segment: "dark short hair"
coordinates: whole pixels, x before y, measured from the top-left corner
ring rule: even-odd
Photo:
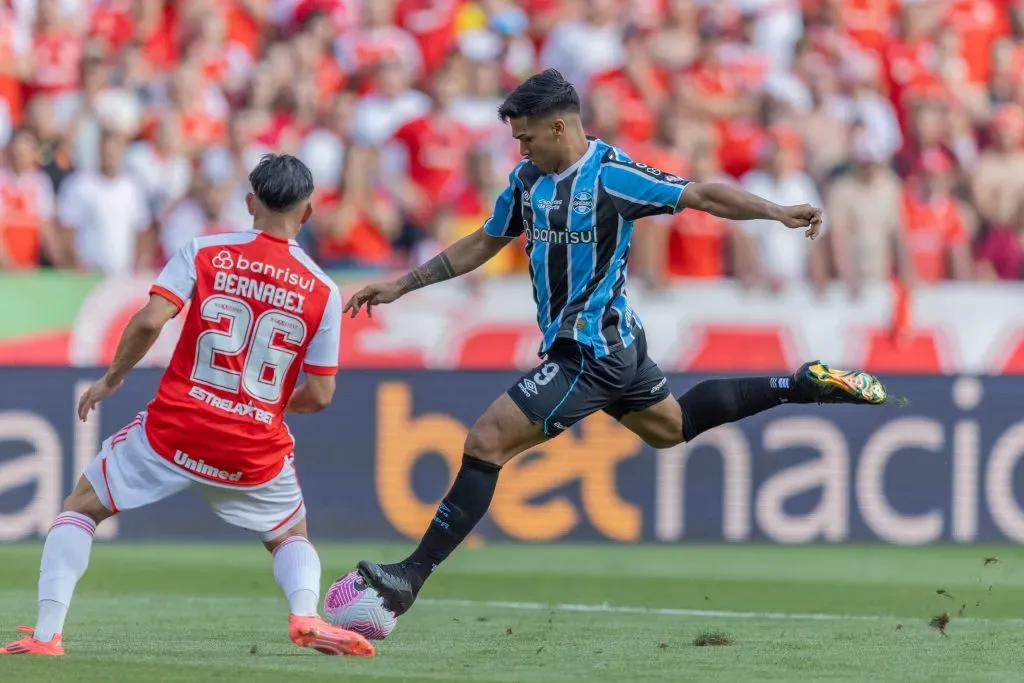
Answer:
[[[249,175],[249,180],[256,197],[268,210],[279,213],[286,212],[309,198],[314,190],[313,178],[310,170],[303,162],[291,155],[264,154]]]
[[[518,86],[505,100],[498,110],[498,116],[503,123],[511,119],[527,117],[541,117],[559,113],[580,113],[580,98],[575,88],[556,69],[548,69],[531,77]]]

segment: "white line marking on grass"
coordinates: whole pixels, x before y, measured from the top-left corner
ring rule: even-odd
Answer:
[[[610,614],[622,614],[706,618],[784,620],[835,621],[896,621],[912,619],[913,617],[901,617],[888,615],[858,615],[811,613],[751,612],[722,610],[708,610],[673,608],[655,608],[639,606],[619,606],[604,604],[550,604],[535,602],[486,601],[455,599],[424,599],[417,600],[416,604],[444,607],[485,608],[525,611],[543,611]],[[1008,619],[961,617],[954,620],[965,622],[987,622],[1024,623],[1024,619]]]

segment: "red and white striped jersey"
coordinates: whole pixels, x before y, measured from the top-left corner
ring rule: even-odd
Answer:
[[[300,368],[311,374],[336,374],[338,363],[342,304],[337,287],[296,243],[258,231],[205,236],[191,240],[167,264],[150,291],[182,308],[191,301],[179,340],[148,411],[145,424],[147,436],[154,450],[176,467],[186,468],[179,463],[201,463],[201,467],[187,468],[190,475],[206,481],[237,486],[256,486],[274,479],[293,450],[293,440],[283,419],[284,410],[294,389]]]

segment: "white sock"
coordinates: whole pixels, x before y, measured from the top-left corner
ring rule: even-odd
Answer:
[[[273,567],[275,579],[286,595],[290,606],[290,612],[298,616],[314,616],[318,614],[321,573],[321,564],[316,550],[306,538],[299,536],[290,536],[273,550]]]
[[[77,583],[86,571],[96,526],[95,522],[88,516],[73,512],[64,512],[56,517],[46,539],[42,555],[38,588],[38,616],[34,637],[40,641],[48,642],[57,634],[62,633],[69,606]]]

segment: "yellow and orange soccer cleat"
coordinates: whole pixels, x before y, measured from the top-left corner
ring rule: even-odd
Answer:
[[[48,642],[34,640],[34,629],[26,626],[18,626],[17,631],[28,634],[27,636],[11,643],[0,650],[0,655],[22,655],[64,656],[61,634],[57,634]]]
[[[890,398],[884,385],[874,376],[866,372],[854,370],[850,371],[834,369],[818,361],[813,361],[803,365],[795,374],[796,383],[804,391],[810,402],[879,405],[889,402]]]
[[[289,636],[294,643],[301,647],[311,647],[324,654],[331,655],[370,656],[375,656],[375,648],[367,639],[360,634],[330,625],[317,616],[297,616],[293,614],[289,616]]]

